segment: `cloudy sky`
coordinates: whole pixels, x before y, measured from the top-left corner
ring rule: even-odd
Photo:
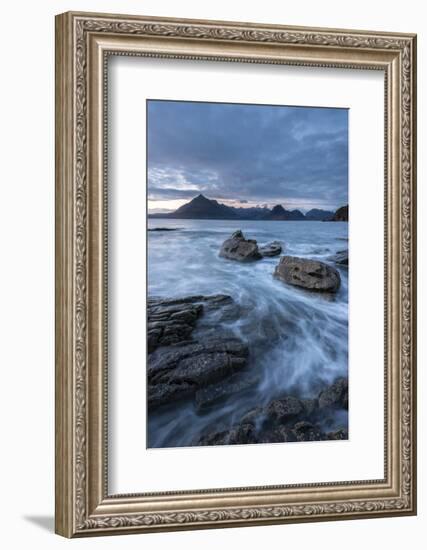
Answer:
[[[175,209],[200,193],[229,205],[243,207],[281,204],[286,208],[307,210],[313,208],[335,209],[348,202],[348,111],[343,109],[184,102],[149,100],[148,105],[148,207],[150,212],[163,212]]]

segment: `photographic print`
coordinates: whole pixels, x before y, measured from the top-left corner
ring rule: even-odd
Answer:
[[[417,511],[416,441],[416,34],[321,28],[76,12],[56,16],[55,107],[55,531],[65,538],[415,515]]]
[[[348,439],[348,109],[151,100],[147,102],[148,262],[148,365],[147,369],[148,447],[169,447],[294,442]]]

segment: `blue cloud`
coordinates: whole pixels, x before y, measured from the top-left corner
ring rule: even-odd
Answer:
[[[210,198],[247,201],[251,203],[316,205],[333,209],[348,202],[348,111],[343,109],[185,102],[149,100],[147,105],[148,117],[148,195],[155,200],[166,200],[191,197],[201,191]]]

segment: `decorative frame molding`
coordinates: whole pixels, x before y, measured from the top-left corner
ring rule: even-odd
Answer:
[[[56,532],[66,537],[139,532],[416,514],[416,332],[416,222],[415,213],[416,141],[416,36],[410,34],[299,28],[226,22],[200,21],[67,12],[56,17],[56,514]],[[386,410],[385,479],[360,482],[312,484],[292,486],[193,491],[108,496],[106,475],[106,296],[105,273],[106,265],[105,234],[106,174],[106,60],[109,55],[132,55],[254,63],[295,64],[303,66],[361,68],[385,71],[386,252]]]

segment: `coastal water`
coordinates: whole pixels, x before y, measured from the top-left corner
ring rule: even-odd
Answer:
[[[195,295],[228,294],[240,305],[244,314],[216,329],[247,341],[250,352],[250,369],[257,374],[259,382],[252,390],[239,397],[235,396],[207,413],[198,413],[191,402],[180,402],[172,409],[154,411],[148,415],[148,447],[187,446],[204,431],[218,427],[226,429],[251,408],[264,405],[276,397],[287,394],[303,397],[314,397],[320,390],[340,376],[348,376],[348,270],[337,266],[341,276],[341,287],[335,296],[326,296],[287,285],[271,276],[280,257],[267,258],[247,264],[219,258],[218,253],[222,243],[237,229],[241,229],[246,238],[257,239],[259,246],[275,240],[282,242],[284,254],[327,261],[328,257],[337,252],[348,248],[348,224],[344,222],[185,220],[149,219],[149,228],[161,227],[178,228],[178,231],[148,232],[148,295],[167,298]],[[347,418],[328,419],[329,428],[346,425]]]

